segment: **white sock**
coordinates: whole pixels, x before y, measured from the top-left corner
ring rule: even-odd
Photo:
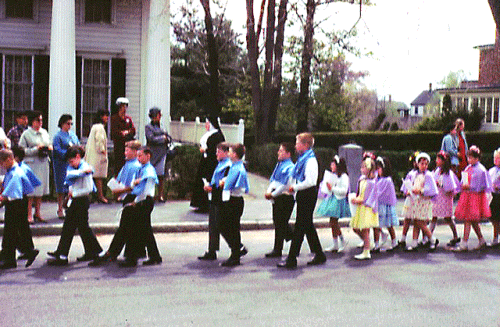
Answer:
[[[336,248],[338,248],[338,238],[336,237],[334,238],[333,239],[333,246]]]

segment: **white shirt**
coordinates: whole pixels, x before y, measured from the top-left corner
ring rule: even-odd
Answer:
[[[316,186],[318,177],[318,169],[319,171],[317,159],[313,158],[311,158],[307,161],[304,174],[305,179],[301,182],[294,180],[292,181],[296,184],[293,184],[292,186],[295,192],[306,189],[311,187]]]

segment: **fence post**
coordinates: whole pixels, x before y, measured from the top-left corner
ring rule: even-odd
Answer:
[[[238,142],[242,144],[244,144],[244,133],[245,131],[244,120],[242,119],[239,120],[238,129]]]

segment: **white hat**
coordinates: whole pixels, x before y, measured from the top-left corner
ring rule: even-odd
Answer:
[[[123,97],[118,97],[116,101],[116,105],[121,106],[119,105],[124,104],[129,105],[129,100],[127,98]]]
[[[422,152],[418,154],[416,158],[416,162],[418,163],[421,158],[425,158],[429,163],[431,161],[430,157],[427,153],[423,152]]]

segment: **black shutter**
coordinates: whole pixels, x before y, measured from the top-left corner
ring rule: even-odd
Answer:
[[[41,112],[43,116],[45,121],[49,121],[49,79],[49,63],[50,63],[48,55],[35,55],[34,82],[34,104],[34,110],[37,110]]]
[[[126,60],[119,58],[113,58],[111,63],[112,67],[111,78],[111,113],[114,114],[117,108],[115,104],[117,97],[126,97]]]
[[[74,120],[76,123],[75,132],[80,138],[84,135],[81,134],[82,126],[81,127],[82,119],[82,107],[81,102],[82,104],[82,60],[83,60],[81,56],[77,56],[76,59],[76,84],[75,82],[76,88],[76,116]]]

